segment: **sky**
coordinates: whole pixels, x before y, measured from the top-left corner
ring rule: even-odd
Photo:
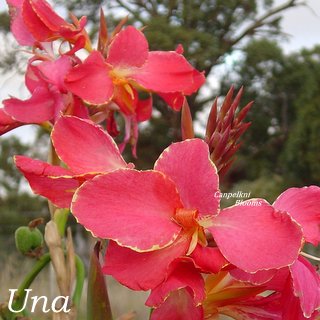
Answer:
[[[296,51],[302,48],[310,48],[320,42],[320,0],[305,0],[307,6],[292,8],[284,12],[282,22],[282,30],[288,35],[288,39],[281,42],[281,45],[286,53]],[[8,97],[9,94],[17,96],[22,99],[27,98],[27,92],[25,92],[22,77],[19,81],[15,75],[11,75],[0,78],[0,101]],[[29,126],[20,128],[14,130],[11,134],[17,135],[25,142],[29,142],[33,140],[34,134],[34,130]],[[0,12],[7,9],[5,0],[0,0]],[[280,5],[286,2],[285,0],[275,0],[274,5]]]

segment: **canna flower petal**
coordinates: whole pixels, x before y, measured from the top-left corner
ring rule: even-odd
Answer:
[[[172,292],[170,295],[161,306],[153,311],[151,316],[151,320],[161,320],[165,319],[176,320],[203,320],[203,310],[201,306],[195,306],[193,299],[193,294],[187,289],[182,289]]]
[[[160,156],[155,164],[154,169],[162,172],[174,182],[177,188],[183,204],[185,208],[198,210],[200,215],[214,215],[218,212],[218,208],[220,199],[215,195],[220,194],[218,187],[218,177],[216,168],[209,157],[209,152],[207,144],[202,139],[192,139],[170,145]]]
[[[184,102],[185,97],[184,96],[182,93],[178,92],[176,93],[158,93],[158,94],[172,109],[179,112]]]
[[[23,174],[28,181],[34,193],[41,195],[49,199],[52,203],[61,208],[69,208],[72,198],[74,190],[78,188],[81,184],[78,179],[76,179],[70,171],[61,167],[49,165],[48,163],[23,156],[15,156],[14,160],[17,167]]]
[[[9,7],[10,19],[11,24],[10,28],[12,33],[19,44],[23,46],[31,46],[34,44],[35,40],[33,36],[28,30],[24,22],[22,15],[22,7],[24,0],[7,0],[7,3]]]
[[[129,165],[125,162],[120,153],[117,146],[111,137],[100,127],[86,120],[71,116],[62,116],[56,123],[51,134],[53,144],[57,153],[61,160],[67,164],[74,174],[83,174],[91,172],[96,173],[103,173],[121,168],[125,168]],[[79,154],[79,150],[81,150],[81,154]]]
[[[146,99],[138,99],[137,103],[136,112],[136,118],[137,122],[141,122],[146,121],[150,119],[152,114],[152,105],[153,103],[152,96],[151,96]]]
[[[145,62],[148,56],[148,43],[143,33],[132,26],[128,26],[127,28],[119,32],[115,37],[111,43],[109,47],[108,57],[106,62],[110,64],[115,68],[119,68],[123,69],[133,67],[138,67],[142,66]]]
[[[101,53],[97,51],[93,51],[83,63],[73,68],[66,76],[65,81],[66,88],[73,93],[89,103],[96,104],[101,104],[109,102],[113,95],[114,87],[112,80],[109,76],[110,66],[106,64]]]
[[[51,6],[44,0],[36,0],[38,1],[30,0],[24,0],[22,6],[22,14],[23,20],[27,28],[32,35],[36,40],[41,42],[46,41],[55,36],[61,25],[66,24],[66,21],[55,13]]]
[[[137,251],[150,251],[160,249],[169,245],[176,239],[181,229],[180,226],[172,221],[176,209],[182,206],[180,199],[173,182],[161,173],[153,171],[138,171],[131,169],[120,169],[107,174],[98,176],[92,180],[85,183],[77,191],[74,197],[72,207],[72,211],[79,223],[89,230],[97,237],[115,240],[119,245],[129,247]]]
[[[307,260],[300,256],[299,258],[290,268],[291,275],[292,279],[293,292],[294,296],[299,299],[301,308],[305,317],[310,318],[314,311],[320,308],[320,278],[313,265]]]
[[[279,295],[274,294],[268,297],[260,297],[258,296],[254,298],[245,300],[237,304],[233,304],[222,306],[218,308],[220,314],[239,320],[283,320],[281,313],[281,306],[279,302]],[[212,320],[216,319],[215,317],[211,318],[209,317],[205,319]]]
[[[232,269],[229,271],[231,276],[236,279],[240,281],[247,282],[256,285],[261,285],[266,283],[270,281],[277,274],[278,270],[276,269],[266,270],[262,270],[257,272],[253,274],[245,272],[238,268],[234,268],[236,269]]]
[[[55,85],[58,90],[62,91],[66,91],[64,83],[64,79],[67,73],[71,70],[72,66],[71,58],[67,56],[63,56],[58,59],[53,61],[45,61],[41,63],[37,66],[42,75],[43,80],[47,83]]]
[[[140,68],[136,69],[136,72],[133,71],[129,77],[147,90],[163,93],[188,92],[190,95],[190,91],[194,92],[205,82],[205,78],[203,74],[195,70],[183,56],[173,51],[168,52],[158,51],[149,52],[148,58],[144,65]]]
[[[7,114],[4,110],[4,108],[0,108],[0,135],[1,135],[22,125],[23,125],[21,122],[17,121]]]
[[[222,210],[219,215],[213,218],[213,226],[208,228],[211,232],[221,252],[227,260],[239,268],[250,273],[254,273],[260,270],[277,269],[290,265],[297,259],[302,243],[302,231],[300,227],[287,213],[276,210],[263,199],[251,199],[244,202],[240,205],[236,205]]]
[[[276,200],[273,205],[277,210],[285,211],[289,213],[302,227],[304,235],[306,241],[311,243],[316,246],[320,243],[320,231],[319,227],[320,217],[320,208],[319,204],[320,194],[320,188],[317,186],[308,186],[310,187],[296,188],[291,188],[282,193]]]
[[[201,272],[210,273],[217,273],[224,267],[228,264],[228,262],[223,256],[220,251],[217,247],[202,247],[201,245],[197,245],[197,246],[190,256],[194,261],[195,265],[203,271]]]
[[[170,263],[179,257],[184,255],[188,249],[189,241],[183,237],[179,237],[171,246],[150,252],[137,252],[127,248],[119,246],[116,242],[110,240],[105,258],[105,263],[102,270],[105,274],[109,274],[111,275],[124,285],[134,290],[148,290],[154,288],[164,281],[167,274]]]
[[[29,99],[25,100],[21,100],[16,98],[7,99],[3,101],[4,107],[5,112],[13,118],[18,121],[25,123],[41,123],[50,120],[54,117],[56,113],[57,103],[57,97],[54,92],[50,92],[46,87],[39,87],[33,91],[32,95]],[[58,103],[58,109],[60,106]]]
[[[192,293],[193,299],[193,304],[198,305],[204,300],[205,296],[205,292],[204,281],[199,271],[195,267],[191,258],[185,258],[183,259],[178,259],[172,262],[170,266],[166,280],[158,286],[152,290],[145,304],[150,307],[159,307],[168,297],[170,293],[178,290],[184,288],[188,289]]]

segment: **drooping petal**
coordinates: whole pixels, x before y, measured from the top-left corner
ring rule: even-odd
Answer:
[[[319,204],[320,196],[320,188],[317,186],[309,186],[311,187],[295,188],[291,188],[282,193],[276,200],[273,204],[275,208],[279,210],[286,211],[302,226],[303,231],[306,241],[311,243],[316,246],[320,243],[320,208]]]
[[[150,96],[146,99],[138,99],[136,109],[136,118],[138,122],[141,122],[149,120],[151,118],[152,110],[152,102],[153,104],[152,96]]]
[[[175,143],[168,147],[160,156],[155,165],[155,169],[162,172],[174,181],[182,201],[185,208],[190,209],[195,209],[199,211],[200,215],[213,215],[217,214],[219,203],[219,197],[215,196],[218,191],[218,176],[217,171],[209,156],[208,146],[202,139],[192,139],[181,142]]]
[[[263,199],[250,199],[242,203],[222,210],[217,217],[214,217],[213,226],[209,228],[221,252],[227,260],[239,268],[250,273],[254,273],[260,270],[277,269],[290,265],[297,259],[302,243],[302,231],[300,227],[287,213],[278,211],[275,209]]]
[[[145,62],[148,56],[148,43],[143,33],[132,26],[128,26],[128,27],[118,33],[113,40],[109,48],[108,56],[106,61],[110,64],[115,68],[119,68],[138,67],[142,66]]]
[[[185,97],[184,96],[182,93],[159,93],[160,92],[156,93],[174,110],[179,112],[184,102]]]
[[[105,263],[103,267],[103,273],[111,275],[124,285],[134,290],[147,290],[152,289],[159,285],[166,277],[170,263],[177,258],[183,256],[187,252],[190,240],[183,237],[179,237],[172,245],[162,249],[149,252],[137,252],[127,248],[117,245],[116,242],[110,241],[106,252]]]
[[[196,266],[200,268],[203,272],[210,273],[218,273],[222,268],[228,264],[227,260],[225,259],[218,248],[214,247],[203,247],[199,245],[197,245],[196,249],[192,252],[191,257],[194,261]]]
[[[101,173],[108,172],[116,169],[123,168],[128,166],[122,157],[113,139],[100,127],[86,120],[70,116],[63,116],[56,123],[51,134],[53,143],[57,153],[61,160],[67,164],[74,173],[81,174],[92,172]],[[79,154],[79,150],[81,150],[81,154]]]
[[[23,20],[22,13],[22,5],[24,0],[7,0],[9,7],[9,8],[11,27],[10,29],[18,43],[23,46],[31,46],[34,44],[35,40],[34,38],[27,28]]]
[[[293,290],[293,294],[299,299],[301,308],[306,318],[311,317],[315,310],[320,308],[320,278],[313,265],[308,261],[302,257],[299,258],[290,268],[292,278]]]
[[[203,318],[203,310],[201,306],[196,306],[193,301],[193,297],[191,292],[187,289],[182,289],[172,292],[170,295],[161,306],[153,311],[151,316],[151,320],[202,320]]]
[[[183,56],[173,51],[168,52],[158,51],[149,52],[149,54],[146,62],[142,67],[132,71],[131,75],[129,77],[143,87],[156,92],[167,93],[183,92],[191,88],[189,87],[194,85],[195,78],[197,81],[197,90],[205,81],[203,74],[200,82],[198,78],[193,77],[195,70]]]
[[[176,239],[181,229],[180,226],[172,221],[176,208],[182,207],[179,196],[172,181],[159,172],[153,171],[138,171],[130,169],[120,169],[107,174],[98,176],[92,180],[85,183],[78,191],[75,195],[73,200],[72,211],[79,223],[89,230],[96,236],[105,239],[111,239],[123,246],[129,247],[137,251],[153,251],[167,246]]]
[[[205,299],[205,294],[204,281],[199,271],[195,267],[192,259],[188,258],[178,259],[172,262],[170,266],[166,280],[158,286],[152,290],[145,304],[150,307],[158,307],[167,299],[171,292],[173,292],[183,288],[188,288],[192,294],[193,298],[193,304],[198,305]]]
[[[78,96],[89,103],[96,104],[100,104],[107,103],[111,98],[113,94],[114,87],[111,79],[108,74],[110,68],[105,62],[103,57],[99,51],[93,51],[89,56],[82,64],[77,66],[70,71],[67,75],[65,81],[66,88],[74,94]]]
[[[73,177],[71,172],[58,166],[54,166],[42,161],[33,159],[23,156],[15,156],[15,163],[17,167],[23,174],[28,181],[34,193],[44,196],[57,206],[61,208],[69,208],[71,203],[72,198],[74,191],[82,184],[74,177]]]
[[[26,100],[22,100],[15,98],[11,98],[3,101],[4,107],[5,112],[16,120],[25,123],[41,123],[45,121],[51,120],[55,115],[55,102],[56,104],[55,96],[49,90],[44,87],[38,87],[33,93],[30,98]]]

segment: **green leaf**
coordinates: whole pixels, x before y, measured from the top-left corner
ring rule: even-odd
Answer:
[[[89,272],[88,279],[87,307],[87,319],[96,320],[104,319],[105,320],[112,320],[112,316],[106,283],[102,272],[101,267],[99,260],[100,247],[101,243],[97,242],[94,248],[93,252],[91,256]]]

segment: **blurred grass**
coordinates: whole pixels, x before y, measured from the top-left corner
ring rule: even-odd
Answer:
[[[122,315],[131,311],[136,311],[136,320],[141,320],[148,319],[149,309],[144,306],[144,303],[147,297],[148,292],[135,292],[124,287],[118,283],[111,277],[107,276],[107,282],[114,320]],[[14,252],[5,255],[3,251],[0,254],[0,304],[9,300],[9,289],[16,289],[21,282],[24,276],[31,268],[34,261],[31,259],[21,256]],[[60,295],[57,290],[55,284],[53,271],[48,267],[41,272],[34,282],[31,287],[33,290],[30,296],[44,296],[48,297],[48,307],[50,307],[51,302],[56,296]],[[85,285],[82,297],[81,305],[82,307],[79,311],[78,320],[86,320],[86,312],[85,308],[86,304],[86,285]],[[51,319],[50,313],[46,314],[41,312],[42,304],[40,303],[36,311],[32,316],[32,320],[44,320]],[[30,299],[26,307],[31,307]]]

